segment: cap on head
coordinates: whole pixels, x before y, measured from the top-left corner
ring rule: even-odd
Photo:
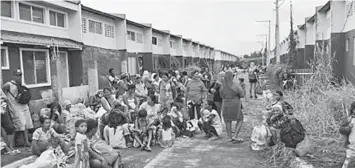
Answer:
[[[22,76],[22,73],[20,69],[18,69],[14,71],[13,74],[15,76]]]

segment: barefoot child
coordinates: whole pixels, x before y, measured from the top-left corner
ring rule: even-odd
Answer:
[[[158,138],[159,136],[159,145],[163,148],[167,148],[171,147],[174,143],[175,137],[175,135],[172,128],[172,124],[171,117],[169,115],[165,115],[162,121],[162,129],[159,129]]]
[[[76,168],[90,168],[89,161],[88,144],[88,140],[85,134],[87,130],[87,125],[85,120],[84,119],[80,119],[75,122],[76,135],[75,136],[75,148],[76,152],[75,155],[75,159],[74,163]]]
[[[138,116],[136,119],[133,130],[133,136],[136,141],[140,146],[141,151],[142,150],[146,150],[146,143],[148,140],[148,123],[149,125],[147,118],[147,111],[143,109],[138,111]]]

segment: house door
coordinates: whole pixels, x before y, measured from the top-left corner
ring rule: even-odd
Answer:
[[[61,79],[59,80],[58,81],[58,85],[60,88],[64,88],[69,87],[69,77],[68,60],[68,53],[60,50],[57,62],[57,78]]]

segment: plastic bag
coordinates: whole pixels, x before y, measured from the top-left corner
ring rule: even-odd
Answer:
[[[255,93],[259,95],[263,95],[263,91],[260,85],[257,85],[255,88]]]
[[[312,154],[315,150],[315,144],[313,140],[311,140],[307,135],[304,140],[297,144],[295,151],[296,155],[300,157],[306,156],[308,154]]]
[[[43,152],[36,160],[36,161],[30,164],[21,166],[20,168],[58,168],[65,167],[66,157],[64,154],[65,153],[60,153],[54,154],[56,153],[54,149],[53,148],[49,148],[49,149]]]
[[[269,129],[265,125],[261,125],[259,126],[255,126],[253,129],[251,137],[251,149],[257,151],[262,150],[266,147],[269,142],[271,137],[271,133]]]

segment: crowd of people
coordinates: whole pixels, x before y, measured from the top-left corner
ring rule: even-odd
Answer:
[[[131,76],[126,73],[117,75],[114,69],[110,69],[107,78],[109,86],[100,90],[94,95],[90,96],[87,102],[81,99],[74,103],[66,100],[61,103],[55,102],[49,104],[39,112],[39,121],[42,126],[34,130],[31,138],[28,130],[34,129],[32,118],[28,103],[31,98],[29,90],[21,85],[22,75],[20,70],[15,71],[12,80],[4,84],[1,90],[2,120],[2,138],[6,145],[7,154],[15,155],[20,152],[14,148],[14,138],[15,132],[24,133],[23,140],[25,146],[31,147],[32,153],[43,158],[51,152],[58,157],[55,162],[62,161],[67,157],[75,154],[75,167],[104,167],[111,166],[116,168],[124,166],[118,149],[130,148],[134,147],[148,152],[152,151],[152,145],[158,145],[163,148],[171,147],[177,137],[193,137],[199,130],[204,132],[207,140],[215,140],[220,138],[222,130],[222,119],[226,124],[229,142],[237,143],[243,141],[238,137],[243,121],[242,107],[240,99],[245,96],[245,88],[234,82],[235,76],[231,71],[221,71],[215,81],[211,82],[211,74],[197,69],[191,72],[163,71],[152,73],[145,71],[140,75]],[[232,121],[238,121],[234,131],[235,135],[232,135]],[[36,162],[32,164],[45,164],[42,162]],[[58,155],[60,149],[64,155]]]

